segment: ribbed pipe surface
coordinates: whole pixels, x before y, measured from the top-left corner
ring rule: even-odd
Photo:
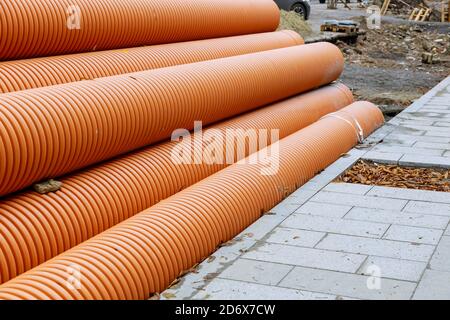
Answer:
[[[256,108],[331,82],[339,76],[343,68],[343,58],[339,49],[330,43],[316,43],[184,65],[124,75],[9,93],[0,95],[0,190],[0,196],[19,190],[43,179],[56,177],[69,172],[150,144],[168,138],[175,128],[192,129],[194,121],[200,120],[207,124]]]
[[[106,163],[63,179],[63,188],[55,193],[40,195],[34,192],[28,192],[0,201],[0,254],[0,284],[30,269],[63,252],[191,185],[224,168],[229,164],[241,159],[238,155],[237,142],[232,149],[227,149],[216,139],[213,145],[218,146],[217,150],[223,150],[223,160],[228,158],[233,160],[210,164],[213,160],[205,150],[205,160],[200,164],[175,164],[171,156],[174,147],[182,145],[178,142],[167,142]],[[279,129],[279,137],[283,138],[316,121],[322,116],[340,109],[352,102],[352,95],[349,89],[343,85],[335,84],[286,100],[213,126],[204,132],[205,141],[210,133],[219,132],[223,135],[229,130],[241,130],[236,132],[245,147],[242,153],[244,157],[260,149],[259,143],[265,138],[260,139],[252,150],[249,141],[244,139],[249,130],[272,129]],[[201,149],[192,149],[196,156],[202,155]],[[271,142],[271,134],[267,131],[267,142]],[[196,160],[191,155],[190,160]]]
[[[279,9],[272,0],[174,0],[167,1],[155,0],[79,0],[75,1],[65,0],[1,0],[0,5],[0,61],[33,57],[140,46],[145,45],[176,42],[275,31],[279,22]]]
[[[357,143],[358,126],[367,135],[382,124],[383,116],[379,109],[369,103],[356,103],[301,130],[281,140],[279,144],[279,169],[272,175],[260,174],[268,164],[262,162],[254,163],[253,159],[262,158],[268,153],[266,149],[252,155],[247,159],[229,167],[205,179],[104,232],[0,286],[0,299],[146,299],[153,293],[163,291],[183,270],[187,270],[213,252],[219,244],[232,238],[283,199],[286,194],[293,191],[337,159]],[[78,290],[72,290],[68,284],[79,284],[71,278],[74,270],[76,278],[81,275]]]
[[[217,39],[203,40],[179,43],[107,51],[22,60],[0,62],[0,93],[4,93],[17,91],[98,78],[147,70],[234,56],[273,49],[303,44],[303,39],[296,33],[292,31],[281,31],[277,32],[256,34]]]

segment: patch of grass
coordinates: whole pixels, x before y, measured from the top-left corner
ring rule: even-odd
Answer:
[[[312,34],[312,30],[308,23],[302,19],[299,15],[292,11],[288,12],[283,10],[281,10],[281,15],[280,24],[278,30],[292,30],[298,33],[302,36],[304,37],[308,36]]]

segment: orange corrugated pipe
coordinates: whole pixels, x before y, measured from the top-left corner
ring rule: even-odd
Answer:
[[[212,253],[220,244],[232,238],[252,223],[286,196],[334,161],[358,142],[358,138],[365,137],[383,123],[383,116],[378,108],[368,102],[357,102],[281,140],[278,145],[280,151],[264,149],[252,155],[247,160],[231,166],[205,179],[106,231],[0,286],[0,299],[147,299],[152,293],[161,292],[183,272]],[[267,162],[256,162],[252,160],[264,158],[268,153],[274,156],[278,155],[278,169],[269,174],[262,174],[267,167]]]
[[[11,61],[0,63],[0,93],[5,93],[60,84],[147,70],[232,56],[303,44],[303,38],[295,32],[286,30],[277,32],[257,34],[170,44],[89,53]]]
[[[194,40],[275,31],[279,23],[279,10],[273,0],[173,0],[168,1],[154,0],[78,0],[74,2],[67,0],[2,0],[0,4],[0,60],[6,60],[101,50]]]
[[[171,157],[171,152],[178,142],[167,142],[157,146],[146,149],[63,179],[63,188],[55,193],[44,195],[28,192],[3,200],[0,204],[0,236],[3,240],[0,244],[0,284],[34,267],[105,230],[227,166],[228,162],[214,165],[202,164],[174,164]],[[205,134],[218,130],[225,134],[227,129],[242,129],[237,134],[243,138],[249,129],[279,129],[279,137],[283,138],[312,123],[328,113],[338,110],[353,102],[350,90],[343,85],[334,84],[272,105],[211,127]],[[250,154],[249,143],[246,139],[245,157]],[[234,148],[233,157],[233,161],[240,160]],[[272,136],[267,132],[268,143]],[[224,148],[224,160],[227,154]]]
[[[339,76],[343,69],[343,58],[339,49],[330,43],[316,43],[208,61],[86,81],[9,93],[0,95],[0,183],[0,196],[19,190],[43,179],[56,177],[149,144],[168,138],[176,127],[191,129],[195,120],[200,120],[207,124],[244,112],[331,82]]]

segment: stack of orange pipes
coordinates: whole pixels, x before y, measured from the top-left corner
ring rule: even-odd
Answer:
[[[153,0],[80,0],[74,5],[65,0],[5,0],[0,3],[0,299],[144,299],[165,289],[178,275],[214,252],[218,245],[231,239],[300,186],[384,123],[378,107],[368,102],[354,102],[349,88],[335,82],[343,71],[344,59],[338,48],[330,43],[304,44],[302,37],[292,31],[276,31],[279,21],[279,11],[273,0],[175,0],[168,2]],[[231,149],[220,139],[202,143],[200,149],[193,148],[185,163],[173,156],[182,144],[193,147],[188,135],[197,120],[207,127],[203,135],[225,134],[230,130],[236,133]],[[62,189],[41,195],[27,188],[32,185],[53,178],[62,181]],[[81,267],[84,277],[83,286],[74,291],[66,285],[72,266]],[[269,154],[276,158],[276,169],[267,174],[266,163],[257,160]],[[169,141],[181,128],[185,135],[177,141]],[[252,142],[251,130],[263,133]],[[280,142],[270,134],[277,131]]]

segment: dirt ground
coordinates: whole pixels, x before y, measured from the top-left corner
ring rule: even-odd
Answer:
[[[341,49],[346,59],[345,70],[340,80],[352,89],[357,99],[367,100],[377,104],[383,109],[388,116],[392,116],[399,112],[425,93],[450,74],[450,23],[429,22],[425,23],[416,23],[405,20],[403,16],[388,13],[388,15],[382,18],[381,29],[375,30],[367,29],[366,22],[366,10],[356,8],[356,4],[351,3],[352,10],[345,9],[341,4],[337,10],[328,10],[325,5],[313,0],[310,20],[307,23],[310,28],[306,28],[307,32],[299,31],[305,38],[316,37],[320,34],[320,26],[326,19],[351,20],[360,23],[360,29],[366,31],[366,35],[359,36],[356,43],[350,44],[340,41],[336,43]],[[427,64],[422,62],[422,53],[428,53],[433,55],[434,64]]]
[[[411,25],[384,23],[380,30],[367,30],[366,36],[360,36],[356,44],[349,45],[343,42],[336,43],[342,50],[346,59],[346,68],[340,80],[352,88],[357,98],[368,100],[381,106],[388,115],[397,113],[421,96],[450,74],[450,30],[445,34],[420,25]],[[422,57],[424,53],[433,54],[433,64],[422,63]],[[366,23],[360,23],[363,28]]]

